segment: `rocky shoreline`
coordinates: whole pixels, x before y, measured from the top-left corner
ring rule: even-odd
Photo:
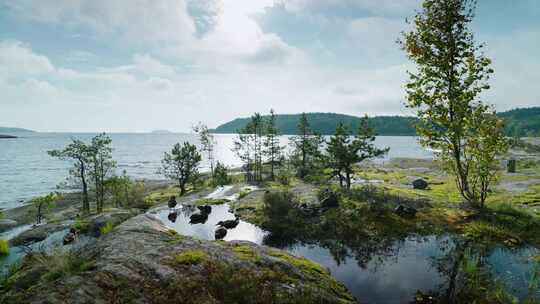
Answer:
[[[65,258],[77,260],[77,266],[53,281],[48,278],[50,269],[38,262],[38,257],[28,256],[17,273],[10,278],[9,289],[0,299],[5,303],[78,303],[111,303],[111,296],[119,303],[178,303],[179,298],[184,303],[271,303],[296,303],[300,302],[337,303],[355,303],[355,299],[349,294],[344,286],[334,280],[326,269],[306,259],[294,257],[281,250],[240,241],[229,242],[196,240],[171,231],[158,220],[146,214],[141,214],[127,220],[109,233],[100,237],[96,243]]]

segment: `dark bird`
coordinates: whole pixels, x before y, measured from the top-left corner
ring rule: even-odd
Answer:
[[[173,211],[174,212],[170,212],[168,215],[168,220],[174,223],[176,220],[178,216],[177,212]]]
[[[171,196],[169,199],[168,203],[168,207],[172,209],[173,208],[175,208],[177,204],[176,199],[176,197],[175,196]]]
[[[208,217],[208,213],[204,213],[200,212],[202,213],[195,213],[190,216],[190,224],[203,224],[207,221]]]
[[[215,234],[215,238],[216,240],[223,239],[226,235],[227,234],[227,230],[225,228],[221,227],[220,227],[216,229]]]
[[[201,212],[202,213],[210,214],[212,210],[212,209],[210,205],[203,205],[201,206],[197,206],[197,207]]]
[[[239,219],[237,215],[234,220],[230,220],[220,221],[215,225],[220,226],[229,229],[235,228],[239,223]]]

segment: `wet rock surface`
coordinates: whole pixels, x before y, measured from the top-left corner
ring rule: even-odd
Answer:
[[[42,241],[46,239],[49,235],[55,232],[66,228],[64,225],[54,224],[45,224],[38,226],[34,227],[19,234],[10,240],[10,246],[23,246]]]
[[[0,219],[0,232],[3,232],[12,228],[16,227],[18,224],[18,222],[14,220],[8,219]]]
[[[42,265],[26,265],[19,275],[24,283],[3,296],[3,300],[17,299],[21,303],[255,303],[354,303],[354,299],[341,284],[336,282],[324,267],[302,258],[296,258],[282,251],[244,241],[223,242],[197,240],[171,232],[162,223],[151,216],[144,214],[127,220],[112,232],[101,237],[94,246],[80,250],[84,259],[93,261],[93,267],[82,271],[66,274],[53,281],[39,281]]]

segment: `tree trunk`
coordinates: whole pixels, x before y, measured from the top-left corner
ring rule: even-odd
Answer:
[[[181,181],[179,181],[180,192],[180,196],[184,195],[186,190],[185,189],[185,182]]]
[[[346,172],[346,184],[347,190],[350,190],[351,186],[351,179],[350,172]]]
[[[86,174],[85,170],[85,166],[83,162],[81,160],[80,163],[80,171],[82,186],[82,198],[83,202],[82,207],[84,213],[88,213],[90,211],[88,195],[88,187],[85,174]]]

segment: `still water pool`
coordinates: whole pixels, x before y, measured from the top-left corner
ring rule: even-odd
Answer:
[[[367,244],[365,248],[350,248],[340,240],[317,240],[308,243],[299,241],[291,243],[289,239],[284,246],[276,245],[278,236],[247,222],[240,221],[237,227],[228,230],[225,240],[244,240],[264,245],[279,247],[295,255],[308,258],[328,268],[335,279],[343,283],[361,303],[411,303],[419,290],[425,294],[437,294],[444,297],[446,293],[450,293],[451,281],[457,279],[450,275],[456,263],[455,257],[467,250],[458,237],[447,235],[410,236],[376,249]],[[513,250],[497,248],[484,255],[482,267],[492,275],[495,280],[502,283],[515,296],[522,299],[529,294],[528,283],[533,276],[535,263],[531,259],[539,252],[530,246]],[[201,213],[195,206],[180,206],[173,210],[165,207],[153,210],[149,212],[170,228],[182,234],[213,241],[217,222],[236,218],[227,203],[222,205],[212,205],[212,210],[204,223],[190,224],[191,215]],[[174,223],[168,216],[175,212]]]

